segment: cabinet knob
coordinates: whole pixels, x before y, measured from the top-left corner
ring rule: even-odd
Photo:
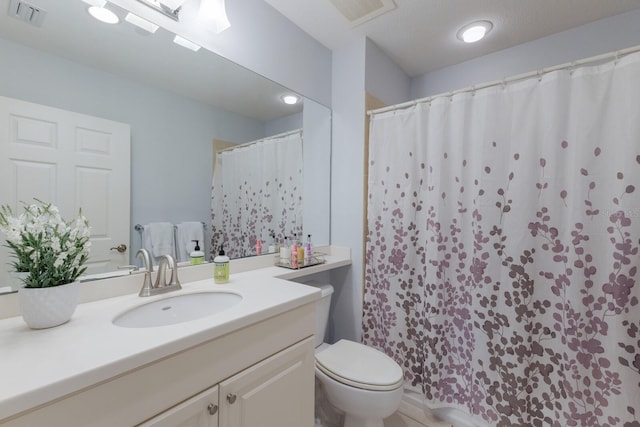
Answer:
[[[212,403],[210,404],[209,404],[207,408],[208,412],[210,415],[214,415],[216,414],[218,410],[218,406]]]
[[[226,398],[229,403],[232,404],[236,401],[236,397],[238,397],[234,394],[229,393]]]

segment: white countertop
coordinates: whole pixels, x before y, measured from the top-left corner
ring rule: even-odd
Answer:
[[[79,304],[71,320],[66,324],[49,329],[30,330],[20,316],[0,320],[0,420],[152,362],[316,300],[320,294],[319,289],[283,280],[291,279],[350,264],[350,256],[327,256],[327,263],[306,269],[289,270],[278,267],[268,267],[232,274],[229,283],[222,285],[214,284],[213,278],[185,283],[182,290],[152,297],[141,298],[135,293]],[[228,290],[242,295],[243,299],[239,304],[220,313],[184,323],[152,328],[125,328],[112,325],[112,318],[129,308],[163,298],[204,290]]]

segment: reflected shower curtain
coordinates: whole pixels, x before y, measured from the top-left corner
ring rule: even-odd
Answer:
[[[302,130],[269,138],[217,153],[212,189],[212,228],[211,255],[215,256],[223,243],[226,254],[231,258],[256,255],[256,240],[270,241],[288,236],[296,235],[302,232],[302,167],[303,161]]]
[[[640,56],[635,54],[608,64],[550,73],[539,78],[443,97],[405,109],[373,115],[371,125],[363,341],[386,352],[403,366],[407,388],[422,394],[430,407],[455,406],[494,426],[640,426],[640,286],[637,282],[640,253]]]

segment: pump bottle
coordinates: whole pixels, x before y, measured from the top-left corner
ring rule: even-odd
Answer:
[[[223,284],[229,282],[229,258],[225,254],[224,249],[222,244],[219,253],[214,259],[214,282],[217,284]]]
[[[195,242],[195,246],[194,250],[190,253],[190,264],[192,265],[196,265],[204,263],[205,255],[204,253],[199,246],[199,241],[197,240],[192,240],[192,242]]]

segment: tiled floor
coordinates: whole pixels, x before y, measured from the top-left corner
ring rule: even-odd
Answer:
[[[384,420],[384,426],[387,427],[455,427],[450,424],[441,422],[435,420],[427,421],[427,424],[424,424],[413,419],[399,412],[397,412],[390,417]]]
[[[316,421],[315,427],[342,427],[344,418],[328,401],[325,396],[321,387],[316,382],[316,403],[315,407]],[[441,422],[436,420],[428,414],[422,413],[415,414],[420,420],[420,422],[399,411],[383,421],[385,427],[455,427],[450,424]]]

